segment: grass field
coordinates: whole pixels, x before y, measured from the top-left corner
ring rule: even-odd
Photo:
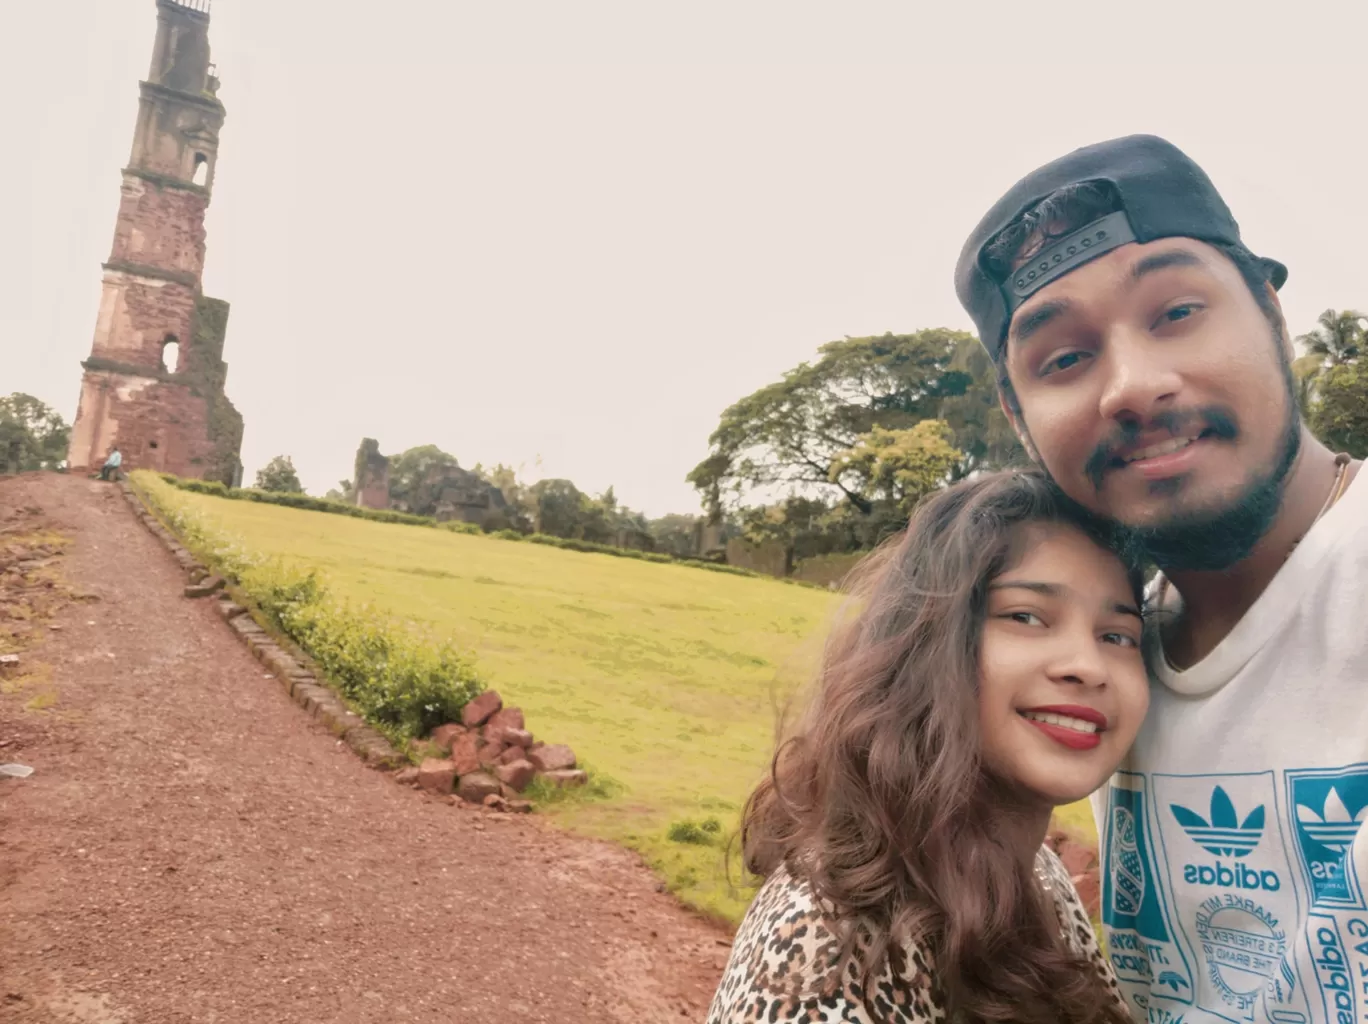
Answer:
[[[734,831],[744,799],[768,766],[779,711],[808,670],[835,599],[828,593],[781,583],[400,525],[393,525],[176,491],[157,482],[160,498],[195,512],[206,527],[255,551],[318,570],[336,595],[433,627],[474,652],[487,683],[527,713],[529,728],[543,740],[569,743],[613,794],[606,800],[568,800],[545,809],[576,831],[619,841],[641,852],[685,903],[732,922],[738,921],[751,893],[732,889],[724,871],[722,841],[707,845],[673,842],[666,836],[673,822],[719,820],[723,840]],[[1086,808],[1072,808],[1069,815],[1090,829]]]

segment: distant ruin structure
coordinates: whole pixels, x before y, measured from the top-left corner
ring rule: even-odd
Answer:
[[[399,494],[395,493],[396,482],[392,473],[397,460],[403,466],[404,457],[388,457],[381,454],[377,440],[365,437],[359,446],[355,462],[353,487],[357,506],[375,509],[388,509],[433,517],[442,522],[455,520],[475,524],[484,529],[498,529],[507,526],[505,513],[507,502],[501,490],[481,477],[458,466],[450,456],[435,457],[410,467],[407,475],[401,476]]]
[[[364,438],[357,452],[354,474],[355,503],[361,507],[375,509],[390,509],[389,482],[389,459],[380,452],[378,442],[370,438]]]
[[[76,472],[100,467],[113,446],[121,450],[125,469],[145,468],[239,485],[243,420],[224,393],[228,367],[222,357],[229,311],[228,303],[202,294],[201,282],[206,250],[204,220],[212,195],[225,108],[216,95],[220,84],[209,54],[210,0],[156,0],[157,34],[148,80],[141,83],[141,100],[129,165],[122,172],[121,200],[110,258],[104,265],[103,290],[90,358],[85,360],[79,405],[71,437],[68,467]]]

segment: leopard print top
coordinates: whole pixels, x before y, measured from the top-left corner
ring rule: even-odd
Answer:
[[[763,885],[736,935],[727,969],[711,1006],[706,1024],[752,1024],[786,1022],[818,1024],[874,1024],[865,1007],[856,966],[848,961],[842,976],[835,970],[839,941],[828,928],[826,916],[814,902],[809,886],[780,868]],[[915,945],[900,952],[898,966],[885,966],[869,1001],[882,1019],[902,1024],[925,1024],[947,1020],[936,997],[929,954]],[[1100,952],[1091,923],[1064,866],[1053,852],[1043,848],[1037,861],[1039,878],[1053,897],[1063,934],[1071,947],[1088,960],[1120,1005],[1122,999],[1112,969]]]

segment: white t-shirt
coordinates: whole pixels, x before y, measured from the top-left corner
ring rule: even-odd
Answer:
[[[1368,1024],[1368,827],[1368,662],[1368,472],[1363,472],[1307,535],[1250,610],[1211,654],[1185,672],[1162,668],[1146,723],[1122,770],[1092,799],[1102,841],[1102,913],[1108,953],[1136,1019],[1162,1024],[1207,1024],[1252,1021],[1274,1024]]]

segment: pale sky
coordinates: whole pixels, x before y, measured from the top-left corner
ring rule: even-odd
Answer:
[[[1322,308],[1368,307],[1368,131],[1364,130],[1365,3],[887,3],[409,0],[214,0],[213,48],[228,112],[209,222],[205,292],[231,302],[228,393],[246,418],[246,482],[273,454],[289,454],[314,494],[348,476],[359,439],[373,435],[386,453],[434,442],[468,465],[506,462],[598,492],[612,484],[621,501],[654,515],[699,507],[685,480],[725,407],[842,336],[970,324],[953,295],[952,268],[964,237],[991,203],[1024,172],[1079,145],[1143,130],[1169,137],[1205,167],[1232,208],[1252,249],[1289,264],[1283,300],[1293,331],[1307,331]],[[137,109],[155,32],[154,0],[0,0],[0,188],[9,211],[0,257],[0,392],[29,391],[73,417]]]

